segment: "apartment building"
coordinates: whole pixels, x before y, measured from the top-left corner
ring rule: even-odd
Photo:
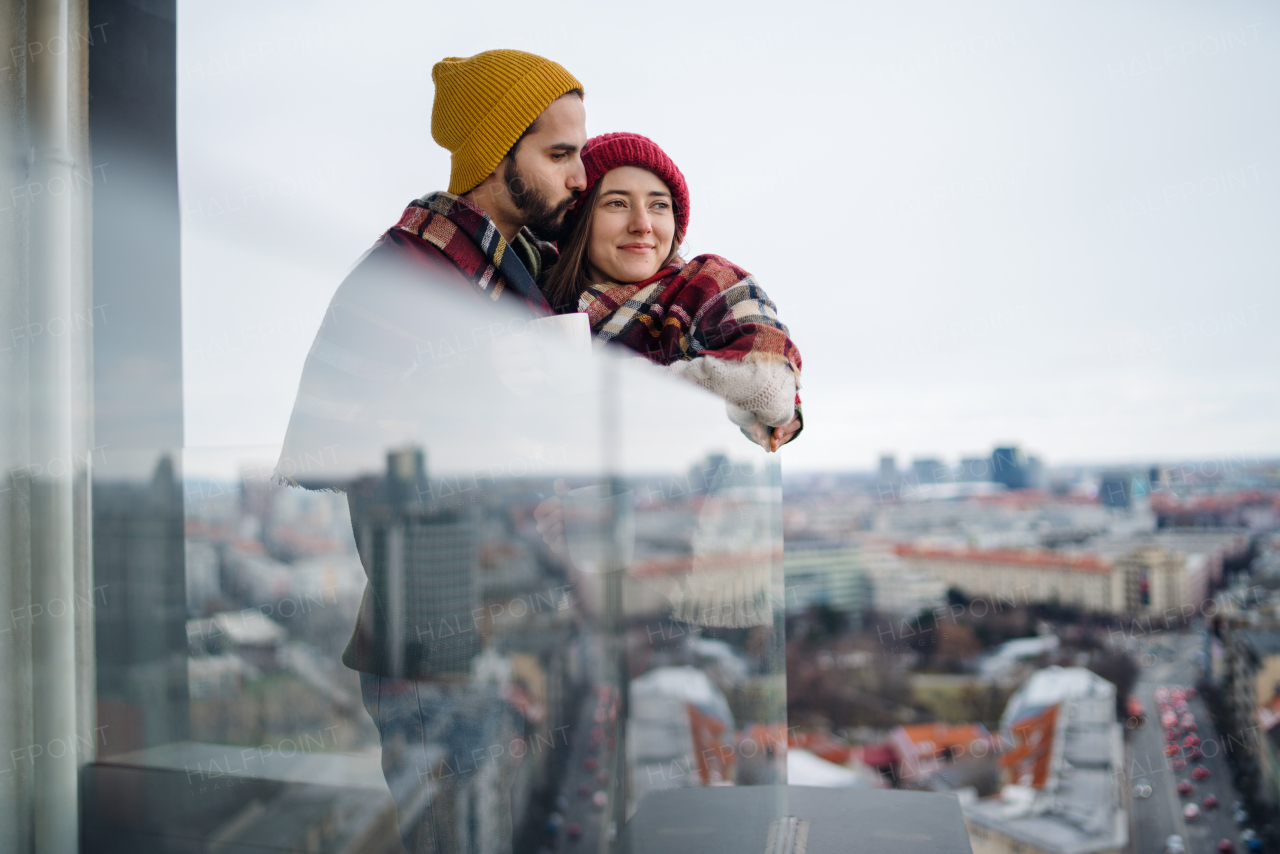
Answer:
[[[940,547],[905,544],[896,547],[896,553],[910,570],[926,573],[939,579],[949,588],[958,588],[968,596],[1018,604],[1055,601],[1101,612],[1123,612],[1131,610],[1126,567],[1102,556],[1037,549],[983,549]]]

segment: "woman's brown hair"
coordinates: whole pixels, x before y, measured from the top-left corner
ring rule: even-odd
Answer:
[[[604,181],[602,176],[582,199],[577,209],[577,221],[570,235],[559,244],[560,258],[547,274],[541,289],[556,314],[576,311],[579,298],[592,284],[588,270],[588,251],[590,243],[592,222],[596,204]],[[684,236],[677,227],[674,233],[670,250],[659,269],[669,266],[676,260]]]

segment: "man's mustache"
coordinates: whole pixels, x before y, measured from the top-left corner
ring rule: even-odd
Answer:
[[[575,210],[581,199],[581,193],[578,191],[572,191],[570,197],[561,202],[554,210],[555,215],[560,218],[570,211]]]

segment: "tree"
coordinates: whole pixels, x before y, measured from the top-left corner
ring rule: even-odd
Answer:
[[[1130,655],[1122,651],[1116,650],[1109,653],[1094,657],[1088,666],[1090,670],[1113,684],[1116,689],[1116,714],[1118,719],[1125,719],[1125,703],[1137,679],[1138,667]]]

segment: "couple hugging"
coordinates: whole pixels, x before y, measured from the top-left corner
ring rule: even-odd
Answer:
[[[502,410],[512,400],[486,392],[489,374],[425,350],[460,313],[440,308],[446,301],[485,302],[484,316],[585,314],[595,338],[617,342],[725,399],[730,418],[754,441],[772,452],[798,435],[800,356],[767,296],[744,270],[713,254],[684,260],[677,254],[689,226],[690,196],[683,174],[655,142],[633,133],[614,133],[587,139],[582,85],[559,64],[525,52],[497,50],[436,63],[432,137],[452,153],[449,189],[416,200],[354,267],[335,295],[307,359],[277,472],[290,485],[346,492],[355,542],[369,581],[342,662],[360,673],[362,699],[381,736],[383,771],[396,802],[403,840],[409,852],[460,850],[471,833],[510,833],[511,816],[485,815],[471,791],[494,773],[509,787],[520,765],[490,765],[478,778],[470,772],[490,745],[513,743],[541,725],[542,711],[513,699],[490,657],[482,659],[480,634],[496,630],[480,618],[480,518],[474,492],[435,501],[421,452],[388,452],[386,477],[342,478],[361,459],[366,471],[395,437],[434,436],[446,448],[484,451],[511,418],[523,430],[545,428],[535,410]],[[768,586],[769,558],[762,574],[735,563],[733,578],[709,570],[680,602],[746,600]],[[554,550],[563,520],[550,498],[535,511],[538,530]],[[587,661],[595,646],[578,638],[579,623],[564,620],[563,659]],[[507,521],[484,519],[487,554],[501,556]],[[725,563],[717,552],[709,561],[713,569]],[[453,772],[438,776],[442,760]]]
[[[517,300],[536,315],[585,312],[595,338],[620,343],[724,398],[732,420],[754,441],[773,452],[795,437],[803,426],[797,397],[802,359],[766,294],[746,271],[716,255],[702,255],[685,262],[678,253],[690,221],[690,193],[681,171],[656,143],[635,133],[611,133],[587,139],[582,84],[558,63],[516,50],[491,50],[466,58],[446,58],[432,68],[436,91],[432,117],[432,137],[452,153],[449,191],[431,193],[412,203],[375,249],[452,263],[460,285],[496,300]]]

